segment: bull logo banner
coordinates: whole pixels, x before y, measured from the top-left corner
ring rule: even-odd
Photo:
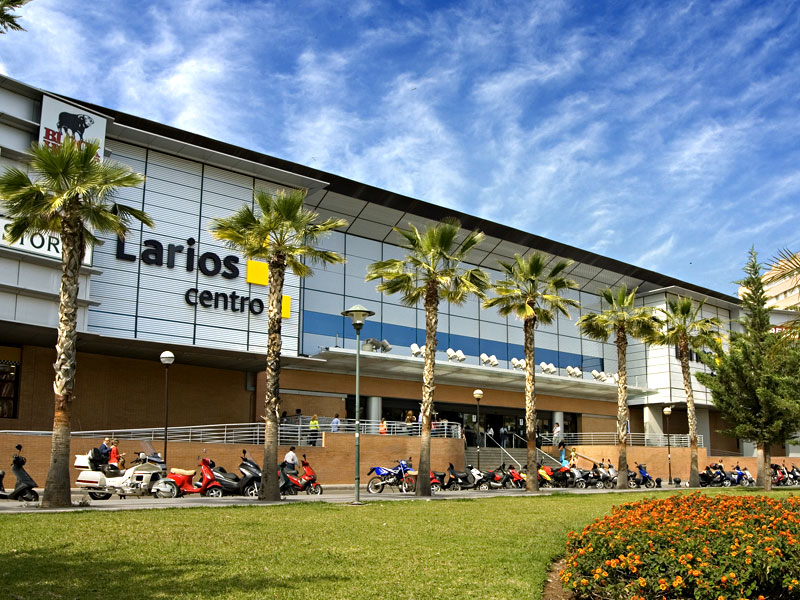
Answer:
[[[72,137],[77,143],[82,144],[92,140],[99,141],[98,160],[104,156],[104,146],[106,130],[106,119],[99,115],[89,112],[84,109],[44,95],[42,105],[42,110],[39,140],[39,144],[60,145],[66,136]]]

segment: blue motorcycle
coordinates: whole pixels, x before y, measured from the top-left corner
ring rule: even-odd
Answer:
[[[369,470],[368,475],[376,474],[369,481],[367,487],[368,492],[373,494],[377,493],[381,493],[386,486],[397,487],[403,493],[411,493],[415,491],[415,477],[411,474],[412,470],[411,459],[397,461],[397,466],[390,468],[375,466]]]
[[[629,471],[629,488],[636,488],[643,485],[647,488],[655,488],[657,485],[657,481],[647,472],[645,464],[636,463],[638,471],[638,477],[635,477],[634,473]],[[634,477],[630,477],[633,473]]]

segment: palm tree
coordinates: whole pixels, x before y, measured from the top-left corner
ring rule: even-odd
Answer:
[[[719,333],[722,323],[718,318],[703,318],[701,314],[705,301],[695,303],[691,298],[679,297],[675,299],[667,299],[667,309],[660,308],[659,320],[663,323],[646,342],[653,344],[677,347],[686,395],[690,448],[690,486],[699,487],[698,454],[697,423],[689,363],[690,351],[700,352],[705,348],[715,347],[718,342]]]
[[[512,263],[499,262],[507,278],[496,283],[492,289],[498,296],[485,300],[484,308],[499,307],[499,314],[505,317],[513,314],[523,321],[525,364],[525,393],[527,448],[527,465],[537,465],[535,434],[536,420],[535,371],[535,330],[538,324],[552,324],[557,311],[569,318],[568,306],[579,307],[578,301],[560,296],[565,290],[578,287],[576,283],[562,275],[573,261],[560,260],[547,272],[548,257],[539,253],[532,253],[525,257],[516,254]],[[538,491],[538,477],[527,477],[526,491]]]
[[[118,188],[139,186],[144,178],[122,164],[95,160],[100,144],[92,142],[77,144],[68,136],[59,147],[34,144],[29,152],[31,178],[24,172],[15,168],[8,169],[0,177],[0,197],[4,211],[12,222],[4,237],[12,243],[25,235],[49,233],[60,236],[62,248],[62,272],[60,292],[58,335],[54,385],[55,405],[51,457],[42,506],[67,506],[71,504],[69,474],[70,442],[70,424],[76,368],[76,356],[79,273],[87,245],[102,244],[94,233],[109,233],[124,237],[132,218],[152,227],[152,220],[142,211],[112,202]]]
[[[461,243],[457,241],[460,229],[460,222],[453,218],[446,218],[442,222],[427,228],[422,234],[413,224],[408,231],[395,227],[395,231],[404,238],[403,247],[409,251],[404,259],[392,259],[373,263],[368,268],[366,280],[382,279],[376,290],[390,294],[401,293],[403,303],[411,307],[420,302],[424,303],[426,318],[426,335],[422,393],[422,424],[419,473],[428,473],[430,469],[431,417],[434,395],[434,368],[437,343],[438,309],[440,300],[446,300],[454,304],[463,304],[471,294],[482,299],[489,284],[487,275],[479,268],[465,268],[461,266],[470,251],[483,240],[484,235],[477,231],[471,231]],[[418,477],[417,496],[431,496],[430,482],[428,477]]]
[[[617,487],[623,489],[627,487],[628,468],[627,455],[627,426],[629,415],[627,400],[627,378],[626,355],[629,335],[635,339],[647,339],[652,335],[659,323],[653,315],[653,309],[648,307],[635,307],[635,297],[638,287],[628,292],[627,286],[623,283],[613,290],[608,287],[601,291],[601,298],[609,307],[599,313],[592,313],[584,315],[578,320],[577,325],[584,336],[605,342],[613,335],[618,357],[617,389],[618,403],[617,428],[617,442],[619,446],[618,471],[619,475]]]
[[[0,0],[0,33],[3,34],[11,30],[18,31],[24,31],[24,28],[19,25],[17,21],[20,17],[20,16],[10,11],[17,10],[27,3],[31,0]]]
[[[260,191],[254,194],[257,211],[246,205],[229,217],[214,219],[209,227],[213,237],[224,241],[227,246],[238,251],[247,259],[264,259],[269,265],[268,338],[266,366],[265,431],[263,477],[258,497],[264,500],[276,500],[280,499],[278,478],[276,473],[280,399],[279,395],[282,315],[281,305],[286,267],[299,277],[309,277],[314,273],[307,263],[318,264],[344,263],[344,257],[335,252],[315,248],[314,244],[330,232],[347,225],[345,219],[329,219],[318,223],[318,214],[304,207],[305,190],[292,190],[287,193],[283,191],[274,196]]]

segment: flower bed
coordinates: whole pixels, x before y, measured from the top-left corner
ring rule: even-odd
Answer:
[[[640,600],[693,598],[701,600],[766,600],[800,598],[800,498],[792,497],[778,499],[761,496],[709,496],[699,493],[626,504],[615,508],[612,514],[589,525],[580,534],[573,532],[569,533],[567,565],[561,572],[562,583],[579,598]]]

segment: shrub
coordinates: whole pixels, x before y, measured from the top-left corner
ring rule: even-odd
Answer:
[[[782,499],[759,496],[708,496],[699,493],[681,494],[662,499],[637,502],[615,507],[611,515],[589,524],[580,534],[569,532],[567,567],[561,571],[561,582],[579,598],[640,600],[694,598],[700,600],[719,600],[800,598],[800,499],[792,496]]]

